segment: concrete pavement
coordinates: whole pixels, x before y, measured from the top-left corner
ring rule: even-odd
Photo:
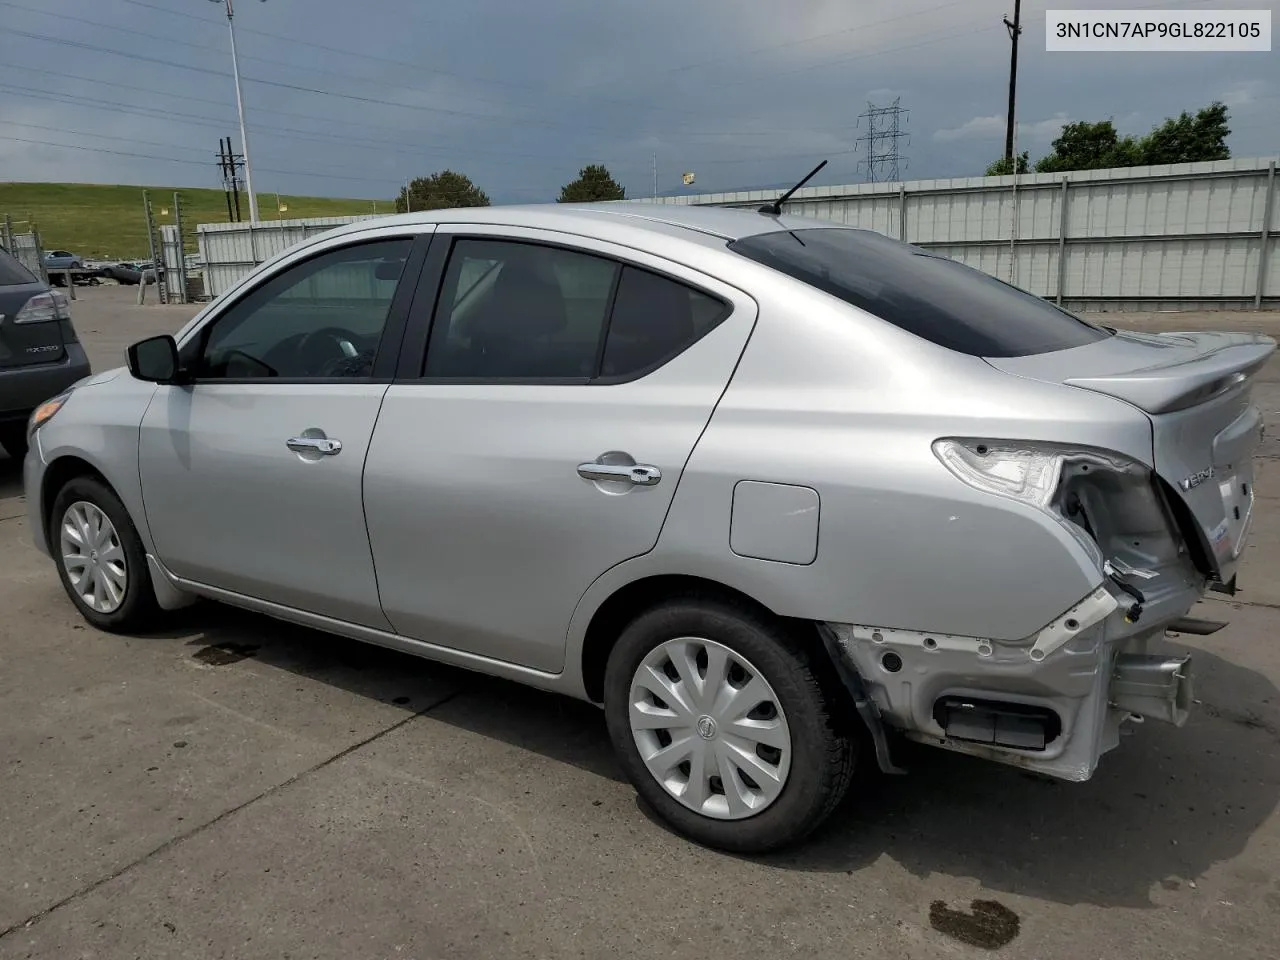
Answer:
[[[801,848],[769,858],[737,858],[705,850],[671,835],[642,809],[612,760],[602,716],[592,707],[211,604],[183,611],[154,636],[116,637],[87,628],[63,594],[50,564],[29,545],[15,466],[0,459],[0,958],[137,957],[476,957],[941,956],[1186,958],[1273,957],[1280,898],[1280,452],[1269,439],[1258,480],[1259,515],[1238,598],[1206,601],[1203,614],[1232,620],[1217,636],[1173,641],[1196,653],[1198,708],[1182,731],[1149,722],[1133,731],[1088,785],[1048,782],[977,761],[918,748],[904,756],[913,775],[889,780],[868,771],[828,827]],[[97,370],[118,362],[128,341],[181,325],[190,308],[135,307],[126,287],[83,290],[74,314]],[[1280,318],[1125,315],[1115,322],[1150,329],[1280,327]],[[1272,361],[1257,393],[1273,434],[1280,415],[1280,362]]]

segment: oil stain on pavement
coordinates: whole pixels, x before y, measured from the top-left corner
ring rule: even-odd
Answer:
[[[1016,913],[995,900],[972,900],[969,913],[950,909],[944,901],[933,901],[930,907],[930,925],[936,930],[970,946],[994,950],[1003,947],[1017,937],[1020,929],[1020,919]]]

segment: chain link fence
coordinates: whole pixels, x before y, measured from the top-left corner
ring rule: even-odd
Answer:
[[[14,219],[6,213],[0,226],[0,245],[43,281],[48,282],[48,276],[39,231],[34,221]]]

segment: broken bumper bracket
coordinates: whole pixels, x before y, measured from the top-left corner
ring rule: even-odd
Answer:
[[[1182,726],[1188,718],[1193,696],[1190,657],[1172,658],[1143,654],[1120,654],[1115,659],[1109,693],[1110,705],[1129,713]]]

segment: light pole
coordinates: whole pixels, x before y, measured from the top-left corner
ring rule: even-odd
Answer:
[[[232,0],[210,0],[216,3],[220,2],[225,4],[229,30],[232,61],[245,171],[246,186],[248,193],[250,220],[251,224],[255,224],[259,221],[257,200],[252,181],[250,154],[236,48],[233,6]]]

